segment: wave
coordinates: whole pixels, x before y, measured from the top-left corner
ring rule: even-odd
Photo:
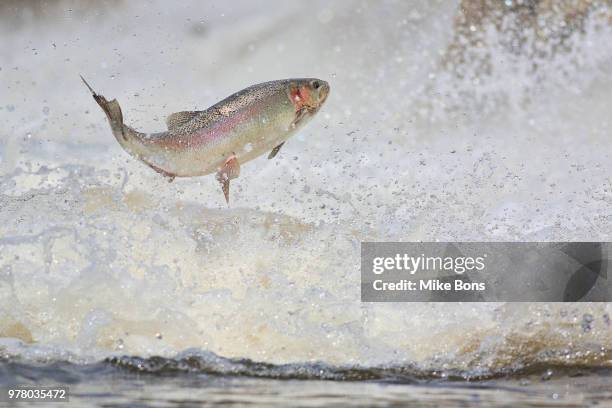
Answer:
[[[55,379],[74,376],[80,373],[104,374],[117,370],[121,372],[159,376],[178,376],[184,374],[201,374],[213,376],[260,378],[282,380],[369,381],[410,384],[414,383],[482,381],[498,379],[520,379],[535,376],[545,380],[561,377],[593,374],[604,375],[612,375],[612,352],[608,350],[595,350],[591,353],[549,350],[530,360],[522,359],[515,360],[512,365],[495,369],[465,370],[449,368],[433,368],[434,364],[390,364],[371,367],[357,365],[347,366],[336,366],[323,362],[280,364],[274,364],[247,359],[225,358],[210,352],[194,349],[189,349],[172,358],[159,356],[143,357],[123,355],[109,357],[97,362],[82,363],[38,357],[34,360],[27,358],[10,356],[5,352],[0,355],[0,361],[5,366],[4,370],[18,376],[26,372],[36,376],[44,376],[48,374],[37,363],[53,369]],[[38,378],[29,378],[33,381]]]

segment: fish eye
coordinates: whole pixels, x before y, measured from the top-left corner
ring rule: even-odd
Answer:
[[[318,89],[320,87],[320,83],[317,81],[313,81],[311,84],[314,89]]]

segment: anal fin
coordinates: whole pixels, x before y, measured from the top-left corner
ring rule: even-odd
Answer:
[[[166,177],[169,183],[173,182],[176,176],[176,175],[165,170],[155,165],[154,165],[147,161],[141,158],[142,161],[158,173]]]
[[[271,159],[275,157],[278,153],[281,148],[284,144],[286,142],[282,142],[271,150],[270,154],[268,155],[268,159]]]

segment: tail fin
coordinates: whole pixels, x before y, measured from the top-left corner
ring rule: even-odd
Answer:
[[[108,119],[114,135],[121,145],[128,140],[126,132],[126,128],[123,123],[123,118],[120,106],[116,99],[109,101],[107,101],[105,97],[96,93],[81,75],[80,77],[92,94],[94,99],[105,113]]]

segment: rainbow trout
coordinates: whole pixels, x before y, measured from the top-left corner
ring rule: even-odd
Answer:
[[[269,151],[268,159],[275,157],[287,139],[316,114],[328,96],[330,88],[327,82],[312,78],[278,80],[254,85],[232,95],[203,111],[186,111],[170,114],[166,120],[168,131],[156,133],[141,133],[125,124],[120,106],[116,99],[108,101],[104,96],[97,94],[82,76],[81,78],[106,115],[114,136],[124,150],[173,182],[175,177],[203,176],[215,172],[228,205],[230,181],[240,175],[240,165]]]

